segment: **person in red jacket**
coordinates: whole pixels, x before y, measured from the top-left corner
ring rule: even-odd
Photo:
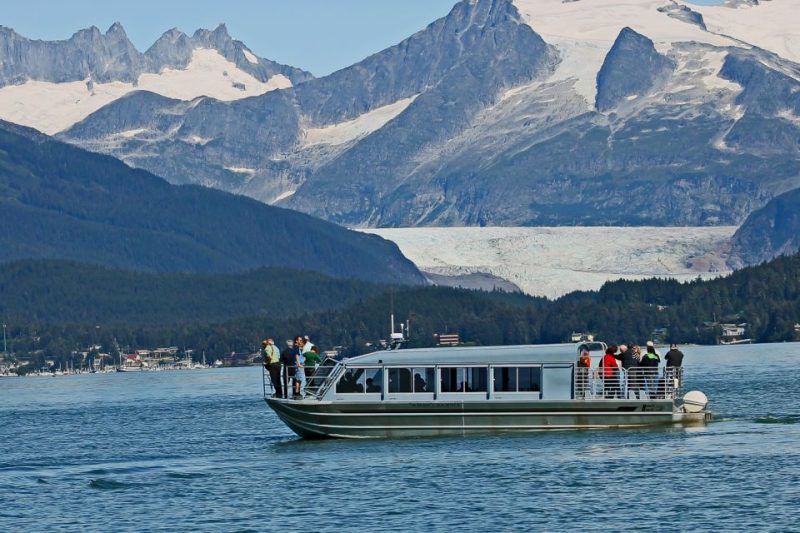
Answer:
[[[617,351],[617,345],[608,346],[604,355],[601,359],[599,364],[603,380],[604,398],[613,398],[617,397],[619,390],[619,371],[615,355]]]

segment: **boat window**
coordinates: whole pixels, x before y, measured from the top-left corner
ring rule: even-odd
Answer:
[[[435,386],[435,375],[434,368],[415,368],[413,371],[413,392],[418,393],[433,393]]]
[[[494,390],[498,392],[539,392],[541,389],[541,367],[494,367]]]
[[[522,367],[518,369],[518,392],[539,392],[541,389],[541,368],[537,367]]]
[[[503,368],[494,368],[494,391],[511,392],[517,392],[517,368],[501,367]]]
[[[365,370],[366,381],[365,379],[365,393],[378,393],[382,392],[383,380],[383,372],[381,368],[369,368]]]
[[[441,392],[487,392],[487,368],[483,367],[459,367],[457,368],[441,368]]]
[[[389,393],[408,393],[412,392],[412,369],[408,368],[387,368],[389,378],[388,389]]]
[[[353,368],[345,370],[345,371],[336,386],[336,393],[365,393],[365,369],[361,368]]]

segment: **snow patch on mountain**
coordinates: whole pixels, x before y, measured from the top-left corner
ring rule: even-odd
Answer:
[[[256,169],[245,167],[241,167],[225,166],[224,169],[235,173],[253,176],[257,171]]]
[[[136,129],[125,130],[115,134],[119,137],[127,139],[128,138],[133,138],[139,135],[148,131],[147,129],[143,128],[134,128]]]
[[[244,57],[251,63],[256,64],[260,63],[258,59],[253,53],[246,49],[242,49],[242,50]]]
[[[165,69],[157,74],[145,73],[139,79],[138,88],[181,100],[191,100],[199,96],[209,96],[219,100],[229,101],[262,94],[272,90],[291,87],[291,81],[282,74],[275,75],[265,82],[261,82],[248,73],[241,70],[232,62],[226,59],[215,49],[195,49],[192,54],[192,59],[186,69]]]
[[[463,275],[475,273],[487,273],[512,282],[528,294],[554,298],[576,290],[597,290],[607,281],[619,279],[642,279],[652,277],[670,277],[685,281],[697,278],[713,278],[730,272],[722,257],[736,228],[732,226],[708,227],[491,227],[368,229],[362,231],[379,235],[396,243],[402,252],[423,271],[446,275]]]
[[[274,204],[290,197],[294,195],[296,191],[297,190],[287,190],[278,195],[270,202],[268,203],[273,204]]]
[[[213,138],[203,137],[196,135],[190,135],[190,136],[179,139],[185,142],[191,144],[200,145],[204,145],[213,140]]]
[[[747,43],[763,48],[795,62],[800,62],[800,34],[797,30],[797,23],[800,19],[800,4],[795,0],[773,0],[752,5],[746,3],[714,5],[691,5],[692,9],[702,14],[707,27],[711,31],[730,36]],[[791,20],[795,20],[795,24],[786,24]]]
[[[265,82],[261,82],[226,59],[218,51],[211,49],[195,49],[192,54],[192,59],[185,69],[164,69],[158,73],[145,73],[140,75],[136,84],[122,82],[96,83],[89,79],[81,81],[58,83],[31,80],[19,85],[11,85],[0,88],[0,118],[8,121],[35,128],[47,134],[54,134],[68,128],[104,106],[133,91],[144,90],[182,100],[191,100],[200,96],[209,96],[220,100],[229,101],[262,94],[273,90],[291,87],[293,83],[285,76],[278,73]]]
[[[367,135],[379,129],[406,109],[418,95],[413,95],[390,104],[374,109],[348,121],[316,128],[310,128],[305,131],[304,146],[310,146],[322,144],[335,145],[344,144]]]
[[[596,77],[608,52],[622,29],[627,26],[653,40],[656,48],[662,54],[671,50],[673,43],[693,41],[722,46],[735,45],[735,40],[703,31],[700,27],[671,17],[657,9],[665,4],[665,0],[592,0],[590,7],[584,2],[564,2],[560,0],[512,0],[527,24],[550,44],[554,45],[559,51],[562,61],[552,77],[552,81],[565,80],[574,80],[574,90],[586,100],[589,107],[593,106],[596,94]]]

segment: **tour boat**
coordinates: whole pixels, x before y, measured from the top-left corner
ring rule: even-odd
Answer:
[[[314,373],[308,368],[309,378],[305,398],[275,398],[268,374],[264,371],[264,396],[267,404],[290,429],[303,438],[419,437],[529,431],[641,427],[676,424],[702,424],[711,418],[706,395],[696,390],[683,395],[682,368],[651,369],[628,373],[619,367],[612,378],[604,378],[604,369],[579,367],[577,362],[580,352],[604,353],[606,346],[603,342],[586,342],[577,344],[474,347],[445,347],[379,351],[342,360],[326,359]]]

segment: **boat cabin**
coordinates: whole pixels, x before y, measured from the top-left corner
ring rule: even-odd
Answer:
[[[579,344],[528,345],[479,347],[446,347],[379,351],[339,361],[327,358],[315,373],[308,372],[307,394],[318,399],[337,402],[414,401],[527,400],[565,400],[595,398],[598,389],[602,398],[602,383],[596,388],[593,382],[598,376],[595,368],[588,376],[585,369],[575,368],[580,352],[587,351],[596,356],[604,352],[606,345],[600,342],[584,342]]]

